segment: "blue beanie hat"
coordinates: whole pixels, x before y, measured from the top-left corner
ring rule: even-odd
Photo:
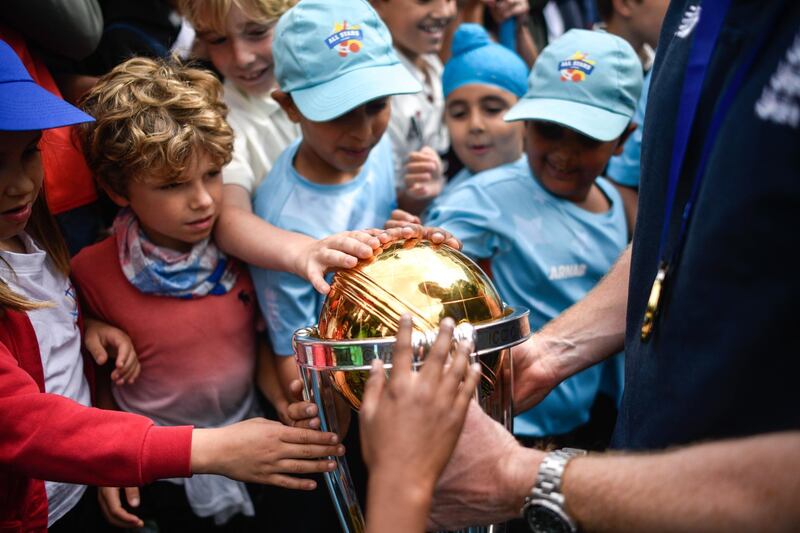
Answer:
[[[517,54],[498,44],[493,42],[484,28],[478,24],[466,23],[459,26],[453,37],[452,48],[452,56],[445,66],[442,78],[444,96],[446,97],[454,90],[463,85],[474,83],[493,85],[510,92],[520,97],[524,95],[527,89],[528,68],[524,62]]]

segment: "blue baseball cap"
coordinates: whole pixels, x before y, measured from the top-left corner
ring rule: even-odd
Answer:
[[[528,80],[528,92],[504,116],[505,121],[528,120],[540,120],[552,122],[571,128],[589,137],[602,141],[612,141],[622,134],[632,119],[641,90],[643,79],[642,65],[635,51],[624,39],[605,32],[574,29],[568,32],[545,48],[538,57]]]
[[[400,62],[393,47],[389,30],[372,7],[364,0],[302,0],[281,16],[276,28],[273,46],[276,79],[282,91],[290,93],[299,110],[307,119],[318,122],[331,120],[371,100],[391,95],[414,93],[422,90],[421,85]]]
[[[488,33],[482,26],[472,23],[465,23],[460,25],[454,35],[452,45],[452,56],[445,66],[442,77],[444,96],[446,97],[455,89],[468,84],[485,84],[495,86],[512,93],[521,98],[526,91],[526,82],[528,74],[528,67],[518,55],[506,48],[492,41]]]
[[[34,82],[24,65],[12,48],[5,42],[0,39],[0,131],[20,131],[39,130],[60,127],[94,120],[93,118],[51,93]]]

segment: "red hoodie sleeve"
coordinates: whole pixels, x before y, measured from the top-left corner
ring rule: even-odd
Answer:
[[[21,367],[13,344],[0,343],[0,466],[31,478],[105,486],[139,486],[160,478],[190,476],[191,426],[171,427],[157,427],[148,418],[134,414],[89,408],[59,395],[43,393],[32,376]]]

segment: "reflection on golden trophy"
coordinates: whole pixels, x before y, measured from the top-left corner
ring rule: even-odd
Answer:
[[[355,410],[359,410],[372,359],[380,358],[390,372],[392,350],[401,315],[409,312],[414,324],[414,362],[423,365],[426,349],[435,339],[441,319],[451,316],[456,322],[455,336],[472,340],[475,346],[472,356],[481,362],[483,374],[478,399],[481,406],[491,416],[511,430],[511,346],[522,342],[530,333],[526,311],[506,308],[489,278],[475,263],[458,251],[444,245],[435,245],[428,241],[412,239],[391,243],[370,259],[361,261],[355,268],[338,272],[335,276],[317,326],[301,329],[295,333],[295,350],[307,397],[318,404],[323,430],[340,432],[346,428],[349,417],[336,408],[342,397]],[[327,481],[344,529],[347,533],[363,531],[363,520],[346,466],[342,459],[337,470],[327,475]],[[472,532],[502,531],[502,525],[483,528],[469,528]]]
[[[497,292],[482,270],[465,256],[446,246],[437,246],[427,241],[412,240],[390,244],[383,252],[351,269],[337,274],[320,316],[318,330],[320,338],[335,340],[356,339],[393,336],[397,332],[400,316],[408,312],[412,317],[414,328],[424,336],[434,335],[442,318],[451,317],[457,323],[481,324],[503,316],[503,304]],[[341,371],[334,374],[334,384],[355,410],[359,409],[368,371]],[[495,358],[491,366],[484,365],[482,387],[485,394],[490,393],[494,386],[499,358]]]

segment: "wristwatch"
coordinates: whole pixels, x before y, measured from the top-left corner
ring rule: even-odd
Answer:
[[[547,454],[541,462],[535,484],[526,499],[522,509],[522,513],[530,528],[535,533],[576,533],[578,529],[575,520],[568,515],[564,507],[564,496],[561,491],[562,476],[568,461],[577,456],[586,455],[586,450],[571,448],[563,448]]]

